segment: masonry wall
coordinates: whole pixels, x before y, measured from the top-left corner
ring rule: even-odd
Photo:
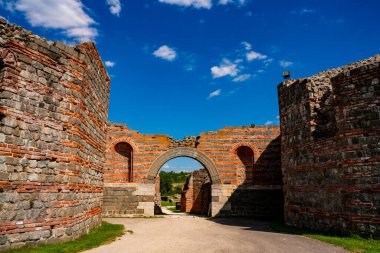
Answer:
[[[262,195],[261,199],[265,199],[266,203],[259,211],[251,212],[243,200],[228,203],[234,191],[223,191],[224,195],[220,191],[220,196],[213,196],[212,203],[213,215],[226,215],[253,216],[261,212],[260,216],[265,216],[265,212],[282,216],[282,179],[280,163],[280,149],[279,128],[275,126],[261,126],[227,127],[217,131],[203,133],[196,137],[187,137],[183,140],[173,140],[170,136],[164,135],[142,134],[136,131],[131,130],[122,124],[110,123],[108,128],[106,162],[104,178],[105,188],[110,188],[105,195],[105,199],[113,200],[113,203],[105,202],[106,215],[116,214],[120,215],[124,213],[129,216],[144,214],[148,215],[150,211],[143,211],[135,205],[131,207],[126,205],[121,209],[116,205],[119,201],[113,198],[113,187],[119,186],[126,187],[130,184],[139,185],[150,184],[154,185],[154,181],[148,175],[155,161],[171,150],[183,148],[200,152],[208,157],[216,167],[220,180],[217,184],[232,186],[236,189],[241,186],[240,191],[249,192],[254,191],[256,195]],[[128,181],[124,175],[123,165],[119,164],[118,155],[114,146],[122,142],[130,144],[133,149],[132,181]],[[237,154],[237,150],[244,145],[252,150],[252,160],[253,166],[247,170],[243,162]],[[152,195],[145,192],[137,197],[144,200],[146,206],[153,205]],[[267,194],[268,190],[276,196],[269,199],[264,198]],[[236,212],[244,202],[244,210]],[[253,176],[247,181],[247,171]],[[246,187],[241,185],[250,185],[256,187]]]
[[[211,182],[210,177],[206,169],[201,169],[195,171],[191,173],[188,179],[183,188],[181,195],[181,211],[185,212],[189,212],[199,214],[207,215],[209,210],[209,206],[211,202]]]
[[[0,19],[0,167],[0,249],[12,248],[75,239],[101,223],[102,201],[102,179],[104,158],[110,82],[94,44],[88,43],[72,47],[56,42],[47,41],[19,27]]]
[[[281,117],[282,149],[282,169],[284,173],[285,207],[285,220],[287,224],[295,226],[342,233],[357,233],[368,236],[380,237],[380,177],[379,162],[380,106],[379,102],[380,94],[380,56],[373,57],[341,68],[325,71],[309,78],[287,81],[278,86]]]

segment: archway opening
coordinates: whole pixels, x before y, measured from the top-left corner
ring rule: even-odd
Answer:
[[[245,175],[245,182],[243,183],[251,184],[253,183],[254,169],[254,153],[252,149],[250,147],[246,146],[240,146],[236,151],[236,153],[239,158],[241,162],[244,167]]]
[[[119,180],[125,182],[132,182],[133,180],[133,149],[131,145],[129,143],[125,142],[119,142],[114,146],[117,155],[114,159],[115,167],[118,168],[119,172]]]
[[[156,180],[155,211],[156,214],[189,213],[205,215],[209,215],[211,199],[211,178],[205,166],[194,158],[179,156],[169,160],[162,166],[157,174]]]

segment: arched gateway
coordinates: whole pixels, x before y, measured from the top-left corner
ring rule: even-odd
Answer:
[[[200,162],[208,172],[211,180],[211,197],[210,210],[211,216],[254,216],[259,217],[282,216],[282,187],[279,128],[275,126],[254,126],[226,127],[219,130],[202,133],[198,136],[192,136],[186,137],[182,140],[175,140],[168,135],[154,134],[143,134],[130,129],[123,124],[109,123],[107,131],[107,149],[104,168],[103,215],[112,217],[135,216],[149,216],[154,215],[154,206],[161,201],[158,194],[159,188],[158,171],[168,161],[177,157],[188,157]]]
[[[212,160],[208,158],[205,154],[193,148],[180,147],[178,148],[171,149],[160,156],[155,160],[149,170],[147,178],[147,182],[153,183],[156,177],[158,172],[163,165],[168,161],[174,158],[179,157],[187,157],[195,159],[199,162],[206,168],[210,175],[211,180],[213,184],[220,184],[221,180],[219,174],[215,165]]]

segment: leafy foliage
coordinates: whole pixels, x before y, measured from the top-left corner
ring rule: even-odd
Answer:
[[[171,196],[175,194],[180,194],[181,192],[181,187],[186,181],[190,173],[186,172],[175,172],[173,171],[169,172],[161,171],[160,174],[160,186],[161,194],[164,196]]]

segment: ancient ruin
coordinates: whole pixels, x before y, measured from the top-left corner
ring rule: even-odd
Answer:
[[[275,218],[285,216],[286,223],[295,226],[346,233],[353,232],[380,238],[379,137],[380,55],[344,67],[327,71],[309,78],[283,82],[278,86],[281,126],[254,126],[229,127],[174,141],[170,136],[143,134],[130,129],[125,125],[108,122],[108,111],[110,80],[94,44],[86,43],[72,47],[56,42],[47,41],[0,18],[0,118],[1,122],[0,141],[0,249],[13,248],[76,239],[101,223],[101,216],[154,216],[154,207],[157,200],[157,177],[159,169],[170,159],[183,156],[193,158],[202,164],[210,176],[211,203],[208,208],[211,216],[241,216]]]
[[[183,140],[174,140],[166,135],[147,135],[129,129],[123,124],[108,123],[106,159],[104,169],[104,213],[105,217],[119,216],[154,215],[155,180],[161,167],[168,161],[177,157],[190,157],[200,162],[210,174],[212,199],[211,204],[211,215],[271,217],[282,215],[282,179],[280,164],[280,147],[279,130],[278,126],[268,127],[249,126],[245,127],[227,127],[218,131],[202,133],[197,137],[188,137]]]
[[[281,155],[285,197],[285,220],[287,224],[319,230],[347,233],[351,232],[380,237],[380,155],[379,151],[380,129],[380,55],[339,68],[326,71],[311,77],[295,80],[290,80],[280,84],[278,88],[281,123]]]
[[[181,212],[188,212],[197,214],[208,215],[210,210],[209,209],[209,204],[211,201],[211,181],[208,173],[206,169],[201,169],[191,173],[187,180],[187,181],[183,187],[181,197]]]

